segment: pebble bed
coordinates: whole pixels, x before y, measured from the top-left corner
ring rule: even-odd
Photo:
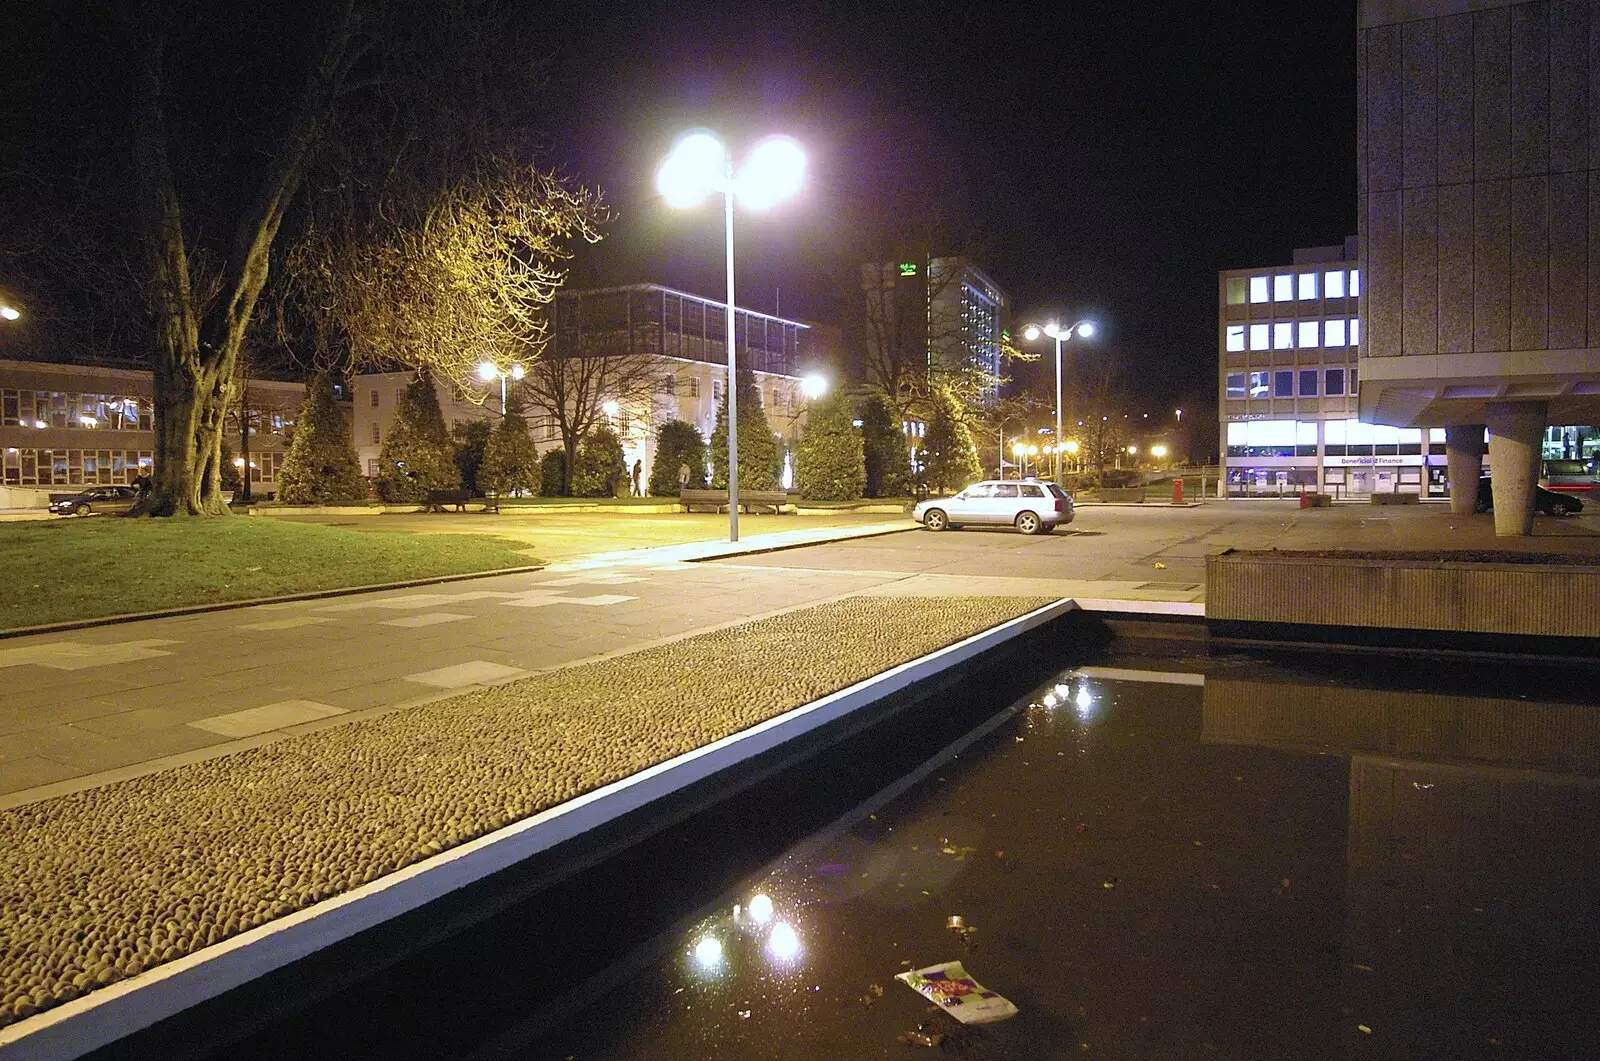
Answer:
[[[580,665],[102,787],[0,812],[0,1027],[334,896],[1049,603],[1051,598],[920,597],[912,608],[902,599],[859,597],[783,614],[615,658]]]

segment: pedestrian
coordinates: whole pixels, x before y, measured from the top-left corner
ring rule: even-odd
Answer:
[[[681,462],[678,471],[678,481],[680,488],[680,492],[688,487],[691,475],[690,466],[685,462]]]
[[[632,483],[631,488],[633,497],[642,497],[643,495],[641,488],[642,460],[637,458],[632,466],[631,477]]]

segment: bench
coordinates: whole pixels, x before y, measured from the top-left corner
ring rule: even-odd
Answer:
[[[454,505],[455,511],[464,513],[466,509],[466,504],[470,498],[470,492],[464,489],[429,491],[426,496],[425,507],[425,512],[446,512],[446,505]]]
[[[708,508],[720,513],[729,507],[729,492],[724,489],[710,489],[682,488],[679,495],[679,502],[686,512],[693,512],[697,507]],[[739,490],[739,502],[741,510],[748,513],[757,508],[769,509],[775,514],[780,514],[789,502],[788,492],[781,490]]]
[[[1420,503],[1420,494],[1412,492],[1374,492],[1370,498],[1370,503],[1374,505],[1414,505]]]

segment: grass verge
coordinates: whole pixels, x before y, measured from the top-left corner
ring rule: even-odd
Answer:
[[[136,519],[99,517],[0,525],[0,569],[8,574],[0,583],[0,630],[191,605],[250,599],[530,565],[536,562],[515,542],[476,535],[422,535],[403,532],[361,531],[264,519]]]
[[[306,907],[780,714],[1049,603],[1051,598],[929,598],[917,609],[896,598],[857,597],[793,612],[268,744],[257,748],[0,812],[0,1027]]]

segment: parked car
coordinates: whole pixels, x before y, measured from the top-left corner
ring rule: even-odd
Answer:
[[[995,480],[976,483],[949,498],[925,500],[916,506],[912,515],[928,530],[939,531],[964,525],[1011,525],[1024,534],[1048,533],[1057,526],[1070,523],[1075,515],[1074,503],[1070,495],[1055,484],[1026,480]]]
[[[1584,506],[1582,501],[1575,497],[1536,486],[1535,509],[1537,513],[1558,517],[1581,512]],[[1479,480],[1479,488],[1476,508],[1478,512],[1493,512],[1492,479],[1485,476]]]
[[[75,495],[52,500],[49,505],[49,512],[61,515],[83,515],[118,513],[127,512],[139,498],[138,490],[131,486],[100,486],[86,489]]]

